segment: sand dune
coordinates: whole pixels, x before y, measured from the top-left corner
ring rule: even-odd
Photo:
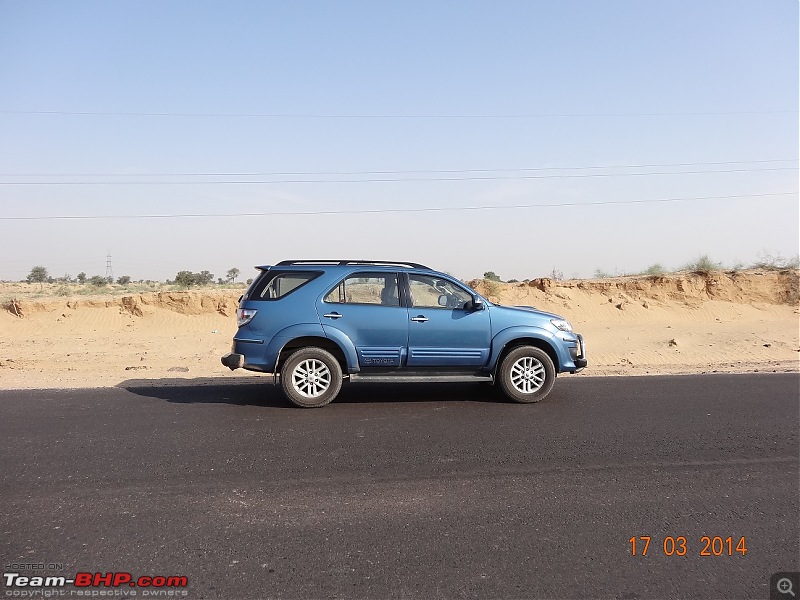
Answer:
[[[480,292],[505,305],[527,305],[564,315],[586,338],[591,366],[578,376],[604,375],[771,371],[797,371],[800,358],[800,318],[797,270],[698,274],[564,281],[544,279],[508,284],[482,281],[470,282]],[[258,377],[240,370],[233,373],[221,365],[218,358],[229,349],[236,326],[234,314],[241,290],[169,291],[87,297],[48,297],[29,299],[17,294],[21,284],[12,284],[0,289],[2,297],[20,299],[4,301],[0,317],[0,388],[112,386],[130,380]]]

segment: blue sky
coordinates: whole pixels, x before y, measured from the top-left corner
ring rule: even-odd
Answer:
[[[792,256],[798,253],[798,3],[794,1],[430,2],[0,2],[0,237],[4,242],[0,279],[22,280],[35,264],[46,265],[52,275],[103,274],[110,251],[116,275],[166,280],[180,270],[209,270],[222,277],[234,265],[247,277],[252,266],[292,258],[369,258],[418,261],[469,279],[491,269],[505,278],[533,278],[558,270],[569,276],[641,271],[656,262],[674,268],[705,254],[728,265],[753,262],[762,254]]]

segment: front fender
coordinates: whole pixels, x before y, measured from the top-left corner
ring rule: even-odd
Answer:
[[[552,347],[558,358],[558,364],[554,366],[558,372],[576,368],[564,341],[546,329],[529,326],[513,326],[505,329],[497,333],[492,340],[492,348],[489,363],[493,369],[497,367],[497,362],[505,347],[510,343],[519,339],[537,339],[545,342]]]

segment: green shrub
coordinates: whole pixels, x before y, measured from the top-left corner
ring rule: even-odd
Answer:
[[[190,271],[179,271],[174,280],[174,284],[183,287],[190,287],[194,285],[207,285],[213,281],[214,275],[208,271],[204,270],[199,273],[194,273]]]
[[[661,264],[655,263],[646,269],[643,274],[651,276],[659,276],[663,275],[668,271]]]
[[[99,276],[100,275],[95,275],[87,280],[89,284],[95,287],[102,287],[108,284],[108,278]]]
[[[702,274],[707,274],[713,272],[722,270],[722,264],[718,262],[714,262],[708,255],[701,255],[695,260],[683,266],[681,270]]]

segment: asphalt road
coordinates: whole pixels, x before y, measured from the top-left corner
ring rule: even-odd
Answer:
[[[332,405],[315,411],[291,408],[276,389],[263,383],[222,384],[207,380],[140,385],[133,381],[114,389],[0,392],[0,554],[5,572],[70,577],[76,572],[128,572],[136,576],[188,576],[186,598],[768,598],[771,573],[800,570],[800,379],[795,373],[631,378],[560,378],[552,395],[537,405],[509,404],[484,385],[349,385]],[[124,586],[106,590],[121,598],[151,590]],[[652,538],[646,557],[640,536]],[[20,572],[19,563],[46,566]],[[3,588],[4,596],[31,588]],[[637,537],[637,556],[632,556],[631,537]],[[712,541],[704,557],[703,535]],[[743,536],[746,553],[735,550]]]

